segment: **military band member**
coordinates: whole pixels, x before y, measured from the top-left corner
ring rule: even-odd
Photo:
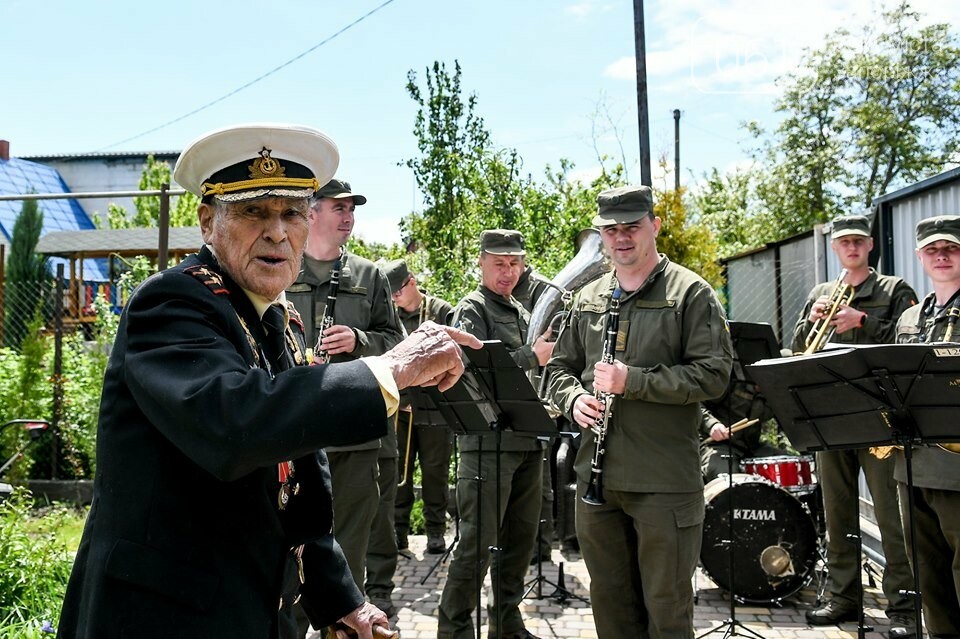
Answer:
[[[457,501],[461,522],[461,538],[454,551],[440,600],[438,616],[438,639],[469,639],[475,636],[473,613],[477,605],[477,577],[482,578],[490,564],[489,547],[494,546],[500,528],[500,548],[491,578],[496,584],[498,571],[500,588],[492,593],[488,607],[489,636],[496,637],[498,620],[503,624],[499,629],[504,639],[536,639],[525,627],[519,608],[524,589],[523,583],[534,548],[540,511],[543,445],[539,439],[519,435],[509,430],[502,433],[498,461],[495,436],[459,435],[461,455],[457,476]],[[457,303],[450,323],[482,340],[501,340],[521,369],[529,371],[545,364],[554,345],[540,337],[532,346],[525,343],[529,314],[512,296],[524,265],[525,248],[522,235],[518,231],[497,229],[484,231],[480,239],[481,285]],[[477,496],[477,477],[485,478],[480,484],[481,498]],[[496,510],[498,484],[500,489],[500,512]],[[478,535],[483,554],[477,557]],[[500,473],[498,482],[496,473],[498,462]]]
[[[740,419],[758,419],[757,423],[731,434],[730,426],[739,420],[730,412],[719,413],[726,418],[721,420],[705,406],[701,408],[700,436],[710,440],[701,447],[701,468],[705,484],[730,471],[731,465],[734,473],[740,472],[740,463],[744,459],[787,455],[787,451],[767,443],[761,439],[763,423],[774,416],[772,412],[761,399],[757,403],[751,402],[743,407],[747,413]]]
[[[703,485],[699,465],[699,402],[718,397],[726,390],[732,362],[732,345],[723,310],[713,290],[702,278],[658,253],[656,240],[662,220],[654,215],[651,188],[632,186],[603,191],[598,198],[598,212],[594,220],[614,270],[581,288],[559,336],[547,371],[551,399],[585,434],[575,462],[579,496],[583,497],[590,479],[597,435],[590,429],[601,419],[605,408],[594,392],[613,393],[611,422],[606,437],[602,472],[604,505],[591,505],[577,501],[576,527],[583,557],[590,575],[590,597],[599,639],[648,637],[688,639],[693,637],[693,575],[699,555],[704,517]],[[621,291],[614,363],[602,363],[606,320],[615,288]]]
[[[551,438],[546,444],[544,452],[540,522],[538,533],[538,546],[535,551],[531,563],[550,560],[554,530],[554,519],[553,514],[554,494],[552,482],[552,470],[553,442],[556,438]],[[531,315],[539,299],[550,286],[544,277],[534,270],[531,265],[526,265],[514,290],[513,296]],[[530,376],[532,383],[539,389],[540,379],[539,374]],[[550,334],[551,340],[557,336]]]
[[[243,125],[212,132],[186,147],[173,173],[178,183],[202,198],[197,214],[205,247],[176,266],[147,279],[125,304],[105,376],[97,433],[98,462],[93,499],[64,600],[57,636],[67,639],[109,639],[134,636],[179,637],[277,637],[282,619],[277,609],[297,596],[316,627],[341,621],[368,638],[374,625],[385,625],[388,617],[364,600],[330,531],[332,515],[328,467],[322,446],[357,443],[379,437],[403,387],[433,380],[449,386],[462,370],[459,350],[439,327],[429,327],[381,357],[326,366],[307,367],[302,323],[282,293],[300,270],[310,197],[337,170],[338,152],[331,140],[315,129],[289,125]],[[293,590],[285,591],[283,575],[293,548],[303,574]],[[429,363],[422,350],[440,335],[446,342]],[[461,334],[456,339],[480,347],[474,338]]]
[[[901,510],[908,545],[915,542],[924,618],[928,635],[935,638],[960,637],[960,455],[936,446],[927,445],[914,448],[912,460],[913,512],[908,511],[908,491],[904,453],[897,452],[895,460],[895,476],[898,483]],[[922,303],[907,310],[900,316],[896,329],[898,343],[960,341],[960,330],[954,330],[960,302],[960,216],[950,215],[921,220],[916,227],[917,247],[916,252],[925,272],[933,284],[933,290]],[[917,537],[911,539],[908,523],[912,515]]]
[[[413,475],[415,461],[420,464],[423,513],[427,537],[426,553],[440,554],[445,551],[446,514],[448,502],[449,470],[453,436],[439,410],[427,393],[415,391],[402,394],[398,422],[397,435],[400,454],[401,479],[395,506],[395,521],[397,545],[400,550],[407,549],[411,510],[414,502]],[[401,323],[408,332],[412,332],[426,320],[446,325],[452,307],[449,303],[421,291],[415,276],[411,274],[404,259],[388,261],[384,268]]]
[[[324,330],[320,345],[334,363],[384,353],[402,339],[402,330],[390,299],[390,290],[384,276],[371,261],[351,253],[344,247],[354,228],[356,207],[367,202],[366,196],[352,192],[349,182],[333,179],[319,189],[310,211],[310,233],[306,244],[303,271],[286,294],[304,319],[308,344],[316,344],[323,326],[333,266],[339,257],[340,267],[333,326]],[[375,604],[392,616],[396,609],[391,599],[397,552],[391,517],[397,480],[395,417],[390,417],[386,435],[380,440],[359,445],[327,447],[334,494],[334,531],[357,583]]]
[[[911,578],[904,545],[892,460],[880,460],[864,449],[822,451],[817,453],[816,464],[823,496],[827,539],[828,598],[822,605],[806,613],[806,620],[813,625],[826,625],[859,619],[858,592],[860,585],[860,561],[856,544],[850,542],[846,535],[858,533],[859,503],[858,477],[862,469],[872,496],[884,554],[883,589],[887,599],[886,613],[891,622],[890,639],[912,635],[915,627],[912,602],[903,592],[911,588]],[[835,318],[830,324],[836,330],[830,342],[837,344],[877,344],[894,342],[896,319],[917,301],[914,290],[899,277],[881,275],[869,266],[868,257],[874,246],[869,218],[858,214],[834,219],[830,245],[846,272],[844,281],[853,287],[854,295],[850,304],[841,304]],[[801,351],[816,322],[827,312],[828,298],[836,282],[817,284],[810,293],[795,328],[793,351]]]

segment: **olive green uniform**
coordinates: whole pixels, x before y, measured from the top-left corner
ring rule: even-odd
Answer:
[[[545,447],[544,456],[540,520],[541,524],[538,536],[539,546],[535,554],[542,560],[550,556],[551,545],[554,535],[554,494],[552,476],[553,461],[552,457],[553,447],[552,438]],[[531,314],[540,297],[549,287],[542,275],[534,271],[533,266],[526,266],[519,279],[512,296]],[[530,378],[534,384],[535,388],[539,388],[539,375],[534,375]]]
[[[858,477],[862,469],[872,497],[885,561],[882,588],[887,600],[886,614],[912,614],[912,602],[899,591],[911,589],[912,582],[903,539],[892,459],[881,460],[870,454],[868,449],[820,451],[816,455],[817,471],[822,491],[827,540],[828,591],[838,606],[850,610],[858,610],[858,589],[860,585],[860,561],[856,546],[847,539],[847,534],[856,534],[859,529],[859,502]],[[856,287],[850,306],[867,314],[862,326],[833,336],[830,344],[880,344],[893,342],[896,322],[901,313],[916,303],[916,294],[906,282],[898,277],[881,275],[871,268],[868,278]],[[812,288],[796,325],[792,347],[795,352],[803,352],[806,338],[813,328],[813,323],[807,321],[813,304],[820,296],[830,296],[836,282],[824,282]]]
[[[429,395],[420,389],[408,389],[401,393],[401,407],[410,406],[411,411],[401,410],[398,416],[398,438],[402,457],[400,461],[401,468],[406,470],[406,477],[401,477],[402,485],[398,488],[395,506],[395,523],[397,536],[404,536],[409,532],[411,511],[415,499],[413,485],[414,464],[418,461],[421,469],[421,487],[426,534],[443,536],[446,528],[446,512],[448,501],[448,478],[453,436],[442,415]],[[452,308],[448,302],[432,296],[424,295],[420,307],[412,312],[396,308],[401,322],[408,333],[414,331],[424,320],[446,325]]]
[[[396,445],[394,418],[389,418],[388,436],[361,446],[326,448],[332,476],[335,536],[343,549],[352,573],[359,587],[363,590],[366,554],[370,545],[377,547],[381,543],[371,537],[371,533],[380,504],[378,457],[382,454],[395,459],[392,483],[396,483],[395,457]],[[333,323],[350,327],[356,335],[356,347],[352,353],[332,356],[331,361],[335,362],[382,354],[401,341],[403,334],[390,298],[390,289],[386,279],[374,264],[368,260],[344,251]],[[320,261],[305,255],[303,269],[297,281],[286,290],[287,299],[293,302],[303,318],[308,344],[315,344],[320,334],[329,290],[332,261]],[[392,523],[389,522],[388,536],[394,546],[394,568],[396,552]],[[379,578],[377,582],[392,581],[392,570],[389,579]]]
[[[500,593],[494,592],[488,600],[488,620],[491,636],[495,636],[499,611],[503,633],[519,632],[525,627],[518,607],[523,595],[523,582],[534,548],[540,511],[543,443],[535,437],[521,436],[506,430],[500,437],[499,478],[497,478],[496,435],[459,435],[461,458],[457,474],[457,503],[461,521],[461,538],[454,551],[439,604],[438,639],[467,639],[475,637],[472,615],[478,603],[477,576],[483,577],[490,565],[490,556],[485,549],[496,544],[499,526],[500,551],[492,569],[492,581],[496,583],[499,571]],[[478,290],[469,294],[454,308],[451,323],[483,340],[501,340],[522,370],[534,370],[538,363],[531,347],[525,343],[529,315],[523,307],[512,298],[505,298],[480,285]],[[477,557],[478,538],[482,553]],[[499,489],[500,511],[496,511]]]
[[[577,502],[576,525],[581,550],[591,578],[590,593],[599,638],[693,638],[693,599],[692,578],[700,551],[704,510],[703,487],[699,464],[699,402],[720,396],[727,388],[732,362],[732,346],[723,311],[711,286],[693,272],[662,257],[640,289],[622,294],[615,358],[628,366],[625,393],[614,398],[605,444],[603,491],[607,503],[597,507]],[[593,392],[594,365],[602,359],[607,315],[615,282],[614,273],[608,273],[582,288],[561,331],[548,368],[550,398],[572,420],[576,398]],[[580,497],[589,482],[596,440],[593,430],[586,430],[575,463]]]
[[[960,455],[934,446],[919,446],[914,448],[912,457],[913,515],[924,621],[931,636],[960,637]],[[947,323],[944,310],[932,306],[933,300],[929,298],[923,304],[912,307],[902,314],[896,326],[898,343],[933,342],[943,339]],[[908,547],[911,542],[909,525],[908,494],[905,457],[901,451],[895,455],[895,473],[900,495],[900,503]],[[960,337],[960,325],[953,334]],[[924,307],[930,308],[930,312],[922,313]]]

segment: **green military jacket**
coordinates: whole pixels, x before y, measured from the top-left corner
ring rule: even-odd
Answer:
[[[525,344],[529,313],[512,297],[503,297],[482,285],[462,299],[452,311],[451,325],[472,334],[481,340],[498,340],[502,342],[520,368],[526,371],[537,369],[538,363],[531,346]],[[500,448],[504,451],[518,451],[535,450],[542,447],[542,442],[534,437],[517,435],[508,429],[501,437]],[[461,435],[459,439],[461,451],[479,450],[480,437],[475,435]],[[491,435],[483,437],[483,451],[496,450],[495,438]]]
[[[700,276],[661,255],[659,264],[639,290],[622,295],[615,358],[629,366],[625,393],[613,399],[611,421],[605,438],[604,489],[637,492],[690,492],[702,490],[698,431],[701,401],[719,397],[727,388],[733,353],[726,317],[713,290]],[[606,320],[615,283],[614,274],[609,272],[583,287],[574,300],[573,307],[561,331],[546,371],[550,398],[571,421],[574,403],[580,395],[593,392],[594,365],[602,359]],[[592,430],[582,430],[585,436],[574,464],[580,480],[588,481],[595,447],[595,435]]]
[[[452,310],[452,305],[441,299],[428,295],[424,295],[420,306],[417,310],[410,312],[397,306],[397,313],[401,323],[407,334],[411,333],[425,321],[432,321],[442,325],[448,325],[449,315]],[[401,391],[400,407],[411,406],[413,413],[413,423],[418,425],[441,426],[446,424],[445,420],[427,391],[420,388],[409,388]]]
[[[896,320],[908,308],[917,303],[917,296],[914,290],[900,277],[881,275],[871,268],[868,278],[855,288],[855,294],[850,306],[867,314],[863,326],[832,337],[829,343],[842,344],[880,344],[894,342]],[[834,281],[817,284],[809,294],[801,314],[795,326],[792,349],[796,353],[805,351],[805,342],[814,325],[807,320],[814,302],[821,296],[830,295],[835,285]]]
[[[547,289],[548,285],[544,280],[543,276],[536,272],[532,267],[528,265],[524,269],[512,294],[513,298],[517,301],[531,314],[535,306],[540,297]]]
[[[913,484],[918,487],[955,491],[960,491],[960,455],[942,449],[932,444],[914,447],[912,460]],[[934,305],[935,297],[932,292],[922,303],[907,309],[900,317],[896,325],[896,342],[902,344],[923,342],[930,343],[943,341],[948,325],[947,310],[949,306],[938,310]],[[907,483],[905,457],[899,450],[896,455],[895,470],[895,478],[902,483]],[[960,325],[957,325],[952,333],[951,342],[960,342]]]
[[[345,251],[342,262],[333,323],[351,327],[356,335],[357,345],[352,353],[332,356],[331,362],[349,361],[362,357],[383,354],[403,339],[402,329],[391,300],[390,289],[386,279],[373,262]],[[287,300],[292,301],[303,319],[306,342],[311,347],[316,344],[322,325],[329,291],[331,262],[322,262],[305,255],[303,269],[295,282],[286,291]],[[382,442],[381,456],[397,456],[396,434],[392,416],[388,421],[387,436],[360,446],[348,447],[329,447],[328,451],[362,450],[380,448]]]

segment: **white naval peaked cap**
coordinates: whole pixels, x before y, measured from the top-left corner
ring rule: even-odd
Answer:
[[[174,180],[185,189],[204,198],[214,197],[224,201],[238,201],[267,196],[292,197],[309,197],[332,178],[339,164],[339,152],[334,142],[321,131],[307,126],[279,123],[249,123],[231,126],[209,132],[189,144],[178,158],[173,174]]]

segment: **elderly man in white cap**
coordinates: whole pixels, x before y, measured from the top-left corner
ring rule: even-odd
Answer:
[[[463,370],[457,343],[479,346],[470,336],[434,325],[423,328],[383,356],[327,366],[307,366],[302,323],[282,294],[300,270],[310,201],[316,189],[333,175],[340,157],[331,139],[308,127],[256,124],[226,128],[203,136],[185,149],[173,173],[178,183],[202,197],[198,212],[205,247],[179,265],[149,278],[128,300],[120,322],[104,384],[98,428],[98,466],[92,504],[63,605],[58,637],[101,639],[134,636],[275,638],[284,619],[277,611],[297,597],[316,627],[341,624],[367,639],[388,617],[362,599],[331,532],[332,514],[328,467],[322,447],[371,440],[383,435],[386,415],[396,409],[398,389],[423,383],[449,387]],[[285,570],[295,566],[298,579],[285,580]]]

